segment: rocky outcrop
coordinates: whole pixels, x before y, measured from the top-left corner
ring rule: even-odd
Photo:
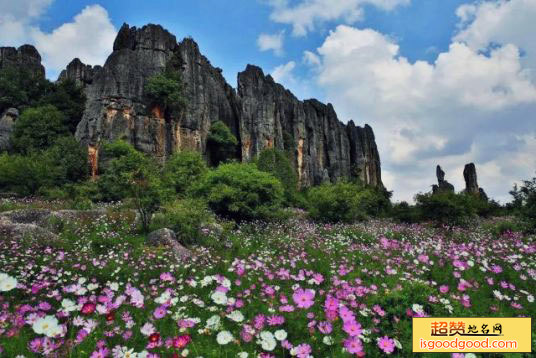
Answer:
[[[63,81],[69,79],[74,81],[78,86],[85,87],[93,83],[94,72],[100,71],[101,67],[96,65],[94,69],[91,65],[86,65],[80,61],[80,59],[76,58],[69,63],[66,69],[61,72],[58,81]]]
[[[463,173],[464,178],[466,185],[465,192],[471,194],[481,197],[483,199],[487,200],[488,198],[484,190],[478,186],[477,178],[476,167],[474,163],[470,163],[465,165]]]
[[[379,156],[372,129],[368,126],[358,127],[351,121],[347,126],[339,121],[333,107],[314,100],[301,101],[257,67],[248,65],[245,71],[238,75],[237,92],[225,80],[220,69],[213,67],[208,59],[201,54],[197,44],[189,37],[178,44],[174,35],[157,25],[148,25],[138,29],[124,24],[114,44],[114,50],[102,68],[90,68],[74,60],[60,78],[70,78],[85,84],[87,100],[85,113],[76,131],[76,137],[89,147],[89,154],[96,172],[100,142],[124,138],[140,150],[163,160],[175,151],[183,149],[197,150],[207,155],[207,137],[212,123],[219,120],[227,124],[240,143],[236,158],[245,161],[252,159],[264,149],[274,147],[288,152],[297,170],[301,186],[309,186],[327,180],[334,181],[343,177],[358,176],[367,184],[382,186]],[[157,106],[152,107],[144,97],[144,88],[148,78],[163,71],[170,62],[178,63],[183,78],[186,107],[176,118]]]
[[[439,165],[437,165],[436,169],[436,173],[438,184],[432,186],[433,192],[434,194],[438,193],[447,192],[454,192],[455,190],[454,186],[447,181],[445,179],[445,173]]]
[[[11,108],[6,110],[4,114],[0,117],[0,152],[7,151],[11,148],[10,137],[13,130],[14,124],[17,119],[19,115],[19,111],[15,108]]]
[[[148,236],[147,243],[151,246],[162,246],[168,249],[173,255],[175,259],[179,262],[186,260],[192,257],[193,253],[178,242],[176,234],[172,230],[165,228],[152,232]]]
[[[8,67],[22,68],[29,71],[34,78],[45,78],[45,69],[41,62],[41,57],[35,47],[30,45],[23,45],[18,48],[10,47],[0,47],[0,69]]]

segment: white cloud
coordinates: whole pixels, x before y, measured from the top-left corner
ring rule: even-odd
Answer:
[[[35,21],[38,17],[42,15],[54,0],[19,0],[15,1],[9,0],[0,0],[0,44],[3,46],[17,46],[28,40],[31,31]]]
[[[535,138],[536,130],[533,114],[536,110],[536,84],[528,74],[516,42],[508,42],[482,53],[479,46],[462,42],[459,34],[452,42],[448,51],[439,54],[435,62],[431,64],[424,61],[410,62],[400,54],[398,44],[387,36],[371,29],[359,29],[341,24],[328,35],[316,54],[320,62],[308,61],[316,71],[318,85],[327,92],[327,101],[333,102],[343,120],[352,118],[359,123],[370,123],[375,130],[386,175],[395,192],[395,199],[410,200],[416,192],[429,190],[429,185],[435,182],[435,164],[441,164],[451,181],[461,190],[463,182],[463,164],[473,161],[483,170],[479,175],[480,184],[493,196],[505,200],[512,183],[517,180],[531,176],[536,168],[536,157],[527,155],[535,145],[526,136]],[[471,21],[464,28],[469,29],[480,20],[477,9]],[[536,32],[536,22],[530,31]]]
[[[32,44],[37,48],[41,55],[49,77],[55,77],[73,58],[78,57],[85,63],[94,65],[103,63],[112,50],[113,42],[117,32],[110,20],[106,9],[99,5],[88,6],[75,16],[72,22],[63,24],[49,33],[43,32],[38,25],[39,18],[44,15],[54,0],[0,0],[0,45],[5,46],[19,46],[26,43]]]
[[[285,32],[284,30],[276,34],[266,34],[264,33],[260,35],[257,40],[257,45],[261,51],[267,51],[272,50],[278,56],[283,55],[284,36]]]
[[[280,83],[291,84],[297,82],[293,74],[293,71],[297,64],[293,61],[288,62],[288,63],[278,66],[271,72],[271,76],[273,77],[274,81]]]
[[[309,32],[315,30],[317,26],[330,21],[340,20],[347,24],[352,24],[362,19],[364,5],[372,5],[385,10],[391,10],[397,6],[407,4],[411,1],[409,0],[339,0],[335,1],[331,0],[302,0],[296,5],[291,5],[288,0],[267,0],[273,9],[270,17],[275,22],[292,25],[293,29],[293,35],[298,36],[304,36]]]
[[[45,33],[39,30],[34,31],[32,35],[36,46],[43,57],[45,67],[49,70],[62,70],[73,58],[78,57],[82,62],[93,65],[102,64],[113,49],[113,44],[117,31],[111,22],[107,12],[104,8],[99,5],[92,5],[85,8],[77,15],[74,18],[72,22],[64,24],[54,30],[50,33]]]

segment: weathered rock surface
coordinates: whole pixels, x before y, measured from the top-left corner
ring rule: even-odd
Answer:
[[[91,69],[75,60],[61,76],[85,83],[88,100],[83,118],[76,131],[76,138],[88,146],[94,173],[98,162],[99,144],[103,141],[126,139],[138,149],[162,159],[181,149],[193,149],[207,155],[206,143],[211,123],[220,120],[226,123],[239,141],[238,159],[248,161],[265,148],[275,147],[290,153],[303,187],[327,180],[334,181],[343,177],[358,176],[366,183],[381,187],[380,160],[372,129],[368,126],[358,128],[352,121],[346,125],[339,121],[333,107],[314,100],[301,101],[257,67],[249,65],[238,77],[237,92],[225,81],[220,69],[216,68],[200,53],[198,45],[190,38],[178,43],[173,35],[158,25],[148,25],[138,29],[124,24],[114,44],[114,50],[103,67]],[[163,71],[171,59],[180,59],[187,106],[178,118],[172,118],[158,107],[150,108],[144,97],[144,87],[148,78]]]
[[[444,192],[454,192],[455,190],[454,186],[452,184],[445,180],[445,173],[439,165],[437,165],[436,170],[436,174],[438,183],[437,185],[433,185],[433,192],[434,194]]]
[[[466,185],[465,192],[481,197],[483,199],[487,200],[488,198],[484,190],[478,186],[477,178],[476,167],[474,163],[470,163],[465,165],[463,173],[464,178]]]
[[[36,78],[45,78],[45,69],[41,62],[41,57],[36,48],[31,45],[23,45],[18,48],[10,47],[0,47],[0,69],[8,67],[23,68],[27,70]]]
[[[18,110],[14,108],[9,108],[11,109],[6,110],[4,114],[0,118],[0,152],[9,150],[11,148],[10,137],[11,133],[12,133],[15,122],[18,118],[19,114]]]
[[[15,223],[11,221],[8,217],[4,216],[0,216],[0,239],[12,239],[19,240],[27,238],[33,239],[44,240],[53,240],[57,239],[57,235],[50,231],[35,224],[27,223]]]
[[[148,239],[148,244],[152,246],[164,246],[170,249],[178,261],[181,261],[192,257],[192,252],[178,243],[176,235],[172,230],[165,228],[158,230],[153,232],[149,234]]]
[[[91,65],[86,65],[81,62],[79,58],[76,58],[70,62],[65,70],[62,71],[57,81],[61,81],[69,79],[75,81],[76,84],[82,87],[85,87],[89,85],[93,82],[94,73],[100,71],[101,67],[96,65],[94,69]]]

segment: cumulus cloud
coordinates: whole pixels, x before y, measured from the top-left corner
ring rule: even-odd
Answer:
[[[34,21],[43,14],[54,0],[19,0],[15,1],[5,0],[0,0],[0,43],[3,46],[15,46],[19,45],[23,42],[28,40],[31,30],[35,26]]]
[[[416,192],[429,190],[429,185],[435,182],[435,165],[440,163],[447,173],[447,179],[455,184],[460,191],[463,187],[463,164],[473,161],[477,164],[480,184],[494,197],[507,201],[512,182],[532,176],[536,167],[536,157],[532,155],[536,139],[536,125],[533,114],[536,110],[536,84],[524,61],[523,52],[530,49],[523,47],[524,35],[500,38],[497,31],[488,31],[487,41],[481,38],[483,31],[493,27],[482,25],[487,22],[508,24],[502,16],[510,16],[510,12],[501,10],[501,6],[511,6],[516,0],[494,2],[495,18],[481,8],[485,3],[457,11],[463,23],[448,50],[438,55],[434,63],[419,61],[412,63],[400,54],[400,49],[396,41],[372,29],[360,29],[342,24],[329,34],[316,53],[305,55],[316,72],[318,85],[326,91],[328,101],[334,103],[342,119],[353,119],[360,123],[369,122],[376,131],[387,185],[395,191],[395,200],[410,200]],[[536,32],[536,24],[526,23],[525,33]],[[532,9],[534,1],[517,0],[519,4],[528,6],[527,11]],[[516,11],[524,12],[522,7]]]
[[[260,35],[257,40],[257,45],[261,51],[272,51],[278,56],[283,55],[284,35],[285,31],[280,31],[279,33],[273,34],[266,34],[264,33]]]
[[[293,35],[298,36],[303,36],[325,22],[340,20],[347,24],[351,24],[363,19],[364,5],[371,5],[386,10],[391,10],[397,6],[410,3],[410,0],[340,0],[336,1],[328,0],[302,0],[298,4],[294,5],[287,0],[267,0],[273,9],[270,17],[275,22],[292,25],[293,29]]]
[[[66,23],[57,28],[50,33],[45,33],[39,30],[34,31],[32,35],[36,46],[43,57],[44,62],[47,69],[56,70],[62,70],[73,58],[78,57],[82,62],[93,65],[98,64],[103,64],[105,60],[112,50],[114,41],[117,31],[111,22],[106,9],[99,5],[92,5],[85,8],[77,15],[74,18],[72,22]]]
[[[26,43],[33,44],[37,48],[41,55],[48,74],[54,77],[60,71],[75,57],[79,57],[83,62],[94,65],[103,63],[111,51],[117,31],[111,22],[106,9],[99,5],[89,5],[73,18],[72,22],[63,24],[49,33],[43,31],[39,28],[38,21],[46,12],[54,0],[22,0],[14,1],[0,0],[0,45],[5,46],[19,46]]]
[[[297,64],[293,61],[288,62],[288,63],[278,66],[271,72],[271,76],[272,76],[275,82],[282,83],[291,84],[297,82],[293,74],[293,71]]]

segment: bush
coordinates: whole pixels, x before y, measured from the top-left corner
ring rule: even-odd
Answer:
[[[76,140],[73,136],[68,136],[57,140],[55,145],[46,152],[46,154],[57,169],[57,176],[55,179],[55,184],[60,185],[68,183],[74,183],[82,181],[88,178],[89,174],[89,170],[87,156],[87,150],[81,145]]]
[[[163,178],[164,184],[178,194],[183,194],[187,192],[194,183],[198,182],[203,175],[205,175],[208,169],[206,163],[202,157],[198,152],[188,151],[176,152],[169,158],[165,164],[163,172]]]
[[[257,160],[257,166],[259,170],[270,173],[279,179],[283,186],[286,203],[290,205],[294,204],[298,201],[297,196],[298,182],[296,173],[290,161],[285,153],[276,149],[265,149],[260,154]]]
[[[125,142],[119,141],[103,145],[102,150],[107,164],[102,167],[103,171],[98,180],[98,187],[100,195],[100,199],[106,201],[115,201],[124,199],[129,196],[129,190],[126,184],[131,178],[132,174],[139,171],[142,167],[148,163],[148,159],[140,152],[136,151],[132,146]]]
[[[153,229],[168,228],[176,232],[180,242],[186,245],[190,245],[198,242],[201,236],[201,228],[205,225],[214,222],[214,218],[212,214],[208,209],[207,204],[201,200],[197,199],[188,198],[175,201],[164,206],[162,210],[156,214],[153,223]]]
[[[42,107],[30,108],[24,111],[20,117],[15,123],[11,139],[14,150],[20,153],[27,153],[34,151],[45,150],[52,146],[59,138],[67,136],[70,133],[64,123],[64,115],[55,107],[51,105],[47,105]]]
[[[149,100],[151,106],[159,106],[167,115],[171,115],[175,114],[183,108],[184,108],[186,102],[183,93],[183,84],[179,73],[174,71],[167,71],[149,78],[145,86],[145,94]]]
[[[13,191],[21,195],[35,195],[41,187],[52,187],[55,183],[55,179],[59,176],[56,168],[53,162],[47,156],[40,153],[31,153],[27,156],[17,155],[9,155],[5,153],[0,156],[0,188],[5,191]]]
[[[196,187],[193,192],[205,198],[210,208],[220,215],[236,220],[268,219],[281,209],[283,198],[283,188],[280,182],[272,175],[258,170],[254,164],[229,163],[221,165],[217,168],[208,172]]]
[[[514,185],[513,190],[509,192],[513,196],[514,200],[511,205],[513,208],[515,215],[527,223],[527,227],[529,231],[536,231],[536,176],[530,180],[525,180],[521,186]]]
[[[420,221],[419,210],[414,206],[410,206],[407,202],[403,201],[403,202],[393,205],[391,212],[391,217],[399,222],[408,223],[415,223]]]
[[[78,86],[73,80],[64,80],[53,85],[50,90],[40,101],[41,106],[49,104],[55,106],[58,110],[64,114],[64,124],[73,135],[83,115],[85,108],[86,97],[82,87]]]
[[[10,107],[18,108],[21,112],[27,107],[35,105],[50,88],[54,85],[43,78],[35,78],[28,69],[8,66],[0,70],[0,114]]]
[[[216,166],[230,159],[235,158],[236,154],[236,148],[238,141],[224,122],[221,121],[217,121],[212,123],[207,139],[207,148],[211,163]]]
[[[359,186],[354,183],[346,182],[340,182],[338,183],[326,183],[316,187],[311,188],[308,192],[307,196],[309,207],[309,216],[315,220],[325,222],[353,222],[357,220],[363,220],[366,216],[366,204],[363,199],[364,195],[364,191]]]
[[[450,225],[448,226],[466,224],[468,220],[476,214],[476,211],[474,207],[471,203],[471,198],[465,194],[458,194],[450,192],[440,192],[442,193],[433,194],[429,193],[416,195],[417,208],[419,209],[419,216],[424,220],[430,220],[441,224]]]

